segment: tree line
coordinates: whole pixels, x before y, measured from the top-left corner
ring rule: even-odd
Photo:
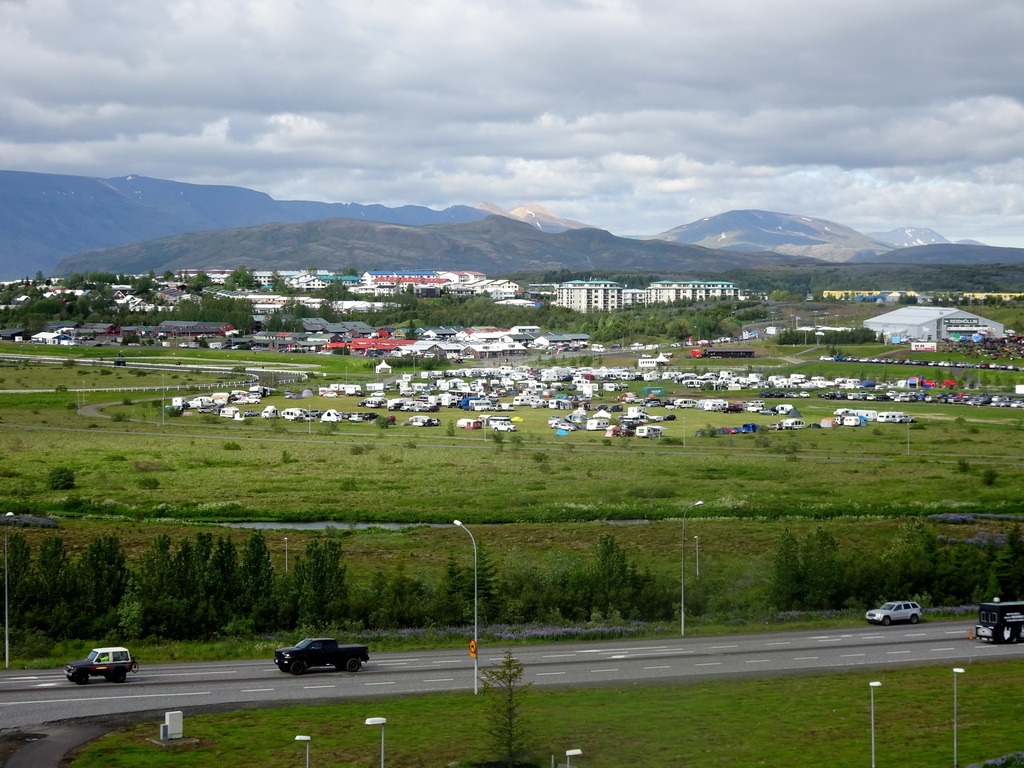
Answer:
[[[20,531],[9,535],[10,624],[13,638],[44,637],[54,641],[69,639],[148,639],[201,640],[223,635],[246,636],[278,631],[316,633],[342,628],[349,630],[465,626],[472,623],[474,588],[472,558],[450,555],[440,576],[411,572],[404,564],[353,579],[339,537],[311,538],[303,552],[294,554],[289,570],[274,569],[264,533],[256,531],[239,547],[232,538],[204,532],[175,541],[160,533],[132,565],[118,536],[112,533],[95,537],[75,558],[59,535],[45,537],[34,552]],[[477,586],[480,623],[580,622],[595,619],[663,620],[673,616],[675,587],[637,566],[612,535],[603,535],[589,558],[555,554],[545,569],[513,552],[502,574],[497,572],[486,546],[478,549]]]

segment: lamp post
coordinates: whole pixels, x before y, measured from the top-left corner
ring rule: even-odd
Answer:
[[[869,682],[871,699],[871,767],[875,768],[876,763],[875,758],[875,728],[874,705],[874,692],[875,688],[879,687],[883,684],[877,681]]]
[[[953,668],[953,759],[953,764],[954,768],[958,767],[957,708],[957,676],[965,672],[963,668]]]
[[[289,572],[288,571],[288,537],[284,537],[285,559],[284,558],[285,573]]]
[[[566,768],[571,768],[571,756],[578,756],[582,754],[582,750],[577,748],[575,749],[570,749],[565,751],[566,759]]]
[[[309,768],[310,764],[309,755],[309,749],[311,737],[307,735],[295,735],[295,741],[305,742],[306,759],[305,763],[307,768]]]
[[[4,518],[4,628],[5,650],[5,669],[9,667],[9,633],[8,592],[8,538],[9,518],[14,516],[12,512],[8,511]]]
[[[471,652],[474,662],[474,695],[478,694],[478,648],[477,644],[478,624],[478,584],[477,561],[477,546],[472,532],[459,520],[453,520],[454,524],[466,531],[469,535],[472,542],[474,557],[474,623],[473,638],[471,644]]]
[[[680,625],[681,631],[681,636],[685,636],[685,527],[686,515],[690,509],[702,506],[705,502],[698,500],[686,508],[683,513],[682,520],[682,541],[681,564],[681,607],[680,605],[681,621]]]
[[[365,720],[365,724],[370,726],[377,725],[381,725],[381,737],[380,760],[380,768],[384,768],[385,763],[384,738],[384,725],[387,723],[386,718],[380,717],[372,717]]]
[[[699,578],[699,535],[694,535],[695,545],[695,563],[696,577]]]

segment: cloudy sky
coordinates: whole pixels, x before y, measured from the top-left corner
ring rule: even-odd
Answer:
[[[624,235],[651,234],[731,209],[752,208],[823,217],[869,232],[908,225],[932,228],[951,239],[972,238],[994,245],[1024,245],[1024,2],[1017,0],[866,0],[835,2],[812,0],[283,0],[0,0],[0,169],[110,177],[137,174],[197,183],[243,185],[279,198],[440,207],[489,201],[505,208],[534,200],[555,213]]]

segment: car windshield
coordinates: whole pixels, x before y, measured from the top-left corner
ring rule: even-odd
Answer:
[[[880,610],[896,610],[899,604],[890,602],[883,605]]]
[[[298,644],[297,642],[296,648],[303,649],[309,646],[312,642],[312,640],[308,638],[301,640]]]
[[[95,661],[99,654],[98,650],[93,650],[88,654],[87,659],[90,663],[91,662]]]

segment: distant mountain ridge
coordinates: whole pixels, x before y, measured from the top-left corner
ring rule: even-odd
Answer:
[[[448,222],[467,222],[484,218],[488,214],[470,206],[455,206],[439,211],[419,206],[389,208],[385,206],[301,201],[277,201],[264,193],[240,187],[199,185],[135,176],[108,179],[0,170],[0,279],[14,279],[42,271],[48,274],[61,259],[82,251],[141,242],[188,232],[235,228],[275,222],[301,222],[342,216],[354,219],[412,225]]]
[[[904,227],[883,232],[867,233],[869,237],[875,238],[896,248],[905,248],[924,245],[949,244],[949,240],[933,230],[925,228]]]
[[[817,218],[756,210],[734,210],[675,228],[649,238],[671,242],[690,244],[748,252],[767,251],[804,256],[832,262],[846,261],[858,255],[875,255],[892,250],[892,245],[837,223]]]
[[[483,203],[477,208],[489,214],[503,216],[525,222],[544,232],[560,232],[572,229],[597,228],[593,226],[557,216],[537,203],[529,203],[517,206],[507,211],[491,203]]]
[[[546,233],[529,224],[497,215],[473,222],[408,226],[339,218],[300,223],[266,224],[248,228],[190,233],[125,246],[82,253],[63,259],[54,270],[58,276],[87,271],[159,272],[184,268],[204,269],[245,267],[260,270],[301,270],[311,266],[326,270],[413,269],[444,269],[475,270],[494,275],[519,271],[636,269],[674,273],[700,271],[718,271],[771,264],[781,265],[814,263],[802,257],[763,253],[751,254],[619,237],[599,229],[572,229],[557,233]]]

